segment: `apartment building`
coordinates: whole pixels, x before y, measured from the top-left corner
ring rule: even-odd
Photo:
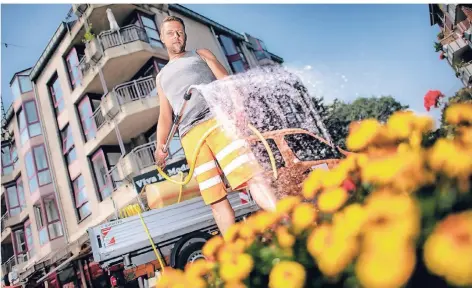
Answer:
[[[472,83],[472,29],[471,25],[472,21],[472,4],[429,4],[430,22],[431,26],[438,25],[440,29],[434,45],[436,50],[440,54],[439,59],[446,60],[455,72],[455,74],[463,83],[465,87],[471,87]]]
[[[14,75],[10,85],[16,100],[4,115],[2,123],[2,181],[1,200],[2,212],[1,231],[2,275],[14,284],[27,286],[31,283],[44,283],[48,287],[97,287],[108,286],[108,275],[92,260],[86,229],[113,218],[115,207],[123,207],[135,199],[139,188],[138,181],[154,174],[155,132],[159,111],[155,82],[156,75],[168,61],[165,49],[159,39],[159,26],[164,16],[175,15],[184,19],[188,36],[187,49],[209,48],[230,73],[239,73],[260,65],[283,63],[283,59],[269,52],[262,40],[247,34],[240,34],[180,5],[166,4],[73,4],[71,11],[78,19],[61,23],[35,65]],[[171,144],[170,153],[182,153],[178,135]],[[116,21],[118,28],[111,31],[110,21]]]

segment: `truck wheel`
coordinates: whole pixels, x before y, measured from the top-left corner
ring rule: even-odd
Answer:
[[[202,249],[204,245],[207,242],[197,242],[189,245],[180,251],[179,256],[178,256],[176,268],[183,270],[187,264],[187,263],[191,263],[197,260],[198,259],[205,259],[205,258],[202,253]]]

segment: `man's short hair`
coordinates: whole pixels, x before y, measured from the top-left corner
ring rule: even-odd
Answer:
[[[162,32],[162,27],[164,23],[173,21],[177,21],[177,22],[181,23],[184,29],[185,32],[185,26],[184,21],[180,18],[176,16],[168,16],[164,18],[160,26],[161,26],[160,29]]]

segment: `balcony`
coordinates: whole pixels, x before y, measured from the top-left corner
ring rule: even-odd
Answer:
[[[7,219],[8,221],[9,215],[7,211],[6,214],[5,212],[1,218],[1,242],[3,243],[11,234],[11,228],[7,227],[6,223]]]
[[[12,161],[12,165],[7,168],[9,169],[6,169],[2,170],[2,183],[6,183],[14,181],[17,177],[21,171],[18,157],[17,157]]]
[[[7,261],[2,264],[2,275],[8,275],[8,273],[12,272],[14,267],[17,265],[17,259],[15,255],[12,255]]]
[[[119,31],[105,31],[100,33],[94,41],[89,43],[85,49],[85,56],[80,61],[78,67],[82,76],[80,87],[74,93],[72,97],[75,102],[85,93],[90,93],[103,94],[104,90],[103,86],[105,82],[108,90],[126,81],[135,75],[151,57],[155,57],[163,59],[167,59],[166,51],[162,48],[151,46],[146,31],[142,28],[133,24],[121,27]],[[102,69],[103,79],[101,79],[97,69]]]
[[[468,45],[462,38],[458,38],[458,39],[444,46],[445,53],[448,61],[451,66],[454,66],[456,62],[460,61],[462,57],[462,55],[471,48]]]
[[[9,218],[5,219],[5,227],[10,227],[15,226],[19,224],[24,222],[28,217],[28,212],[26,208],[25,210],[26,206],[18,215],[7,217]]]
[[[458,73],[459,71],[461,81],[462,81],[465,87],[469,86],[472,82],[472,62],[468,62],[460,68],[459,67]]]
[[[97,132],[95,138],[89,140],[85,145],[85,149],[88,156],[98,147],[104,145],[116,145],[118,141],[117,135],[114,129],[116,124],[119,130],[120,136],[123,142],[128,142],[133,138],[142,133],[148,130],[157,122],[159,111],[159,106],[155,84],[155,79],[150,76],[117,85],[115,88],[102,98],[100,105],[93,113],[92,117],[97,127]]]

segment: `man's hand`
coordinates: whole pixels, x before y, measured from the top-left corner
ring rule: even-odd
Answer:
[[[155,157],[156,164],[159,168],[163,169],[165,166],[165,161],[168,155],[168,151],[166,152],[163,151],[163,145],[161,145],[156,147],[155,153],[154,157]]]

